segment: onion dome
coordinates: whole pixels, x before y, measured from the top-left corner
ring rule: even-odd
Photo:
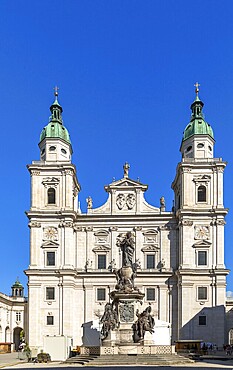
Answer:
[[[191,104],[191,108],[192,112],[191,119],[189,123],[186,127],[183,134],[183,141],[187,140],[189,138],[194,135],[209,135],[214,140],[214,136],[212,128],[205,120],[202,111],[204,104],[199,98],[198,93],[199,92],[198,83],[195,84],[196,88],[196,97],[195,101]]]
[[[55,100],[53,104],[52,104],[50,108],[51,114],[50,121],[47,126],[44,127],[40,135],[40,143],[43,139],[48,138],[58,138],[62,139],[68,143],[69,144],[71,144],[69,133],[68,131],[63,124],[62,115],[63,110],[61,106],[58,101],[58,88],[55,88]]]

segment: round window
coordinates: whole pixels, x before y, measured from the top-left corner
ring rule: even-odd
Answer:
[[[54,146],[50,146],[49,149],[49,151],[55,151],[56,149],[56,147]]]
[[[198,145],[197,143],[197,148],[203,148],[204,146],[204,144],[203,143],[199,143]]]
[[[209,151],[212,151],[212,147],[210,146],[208,146]]]
[[[190,146],[187,148],[187,152],[191,151],[192,150],[192,146]]]
[[[61,151],[63,154],[67,154],[66,150],[63,148],[62,147]]]

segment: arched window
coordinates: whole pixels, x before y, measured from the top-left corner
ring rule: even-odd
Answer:
[[[206,202],[206,187],[204,185],[200,185],[198,188],[198,192],[197,201],[200,202]]]
[[[56,199],[55,194],[56,196],[55,192],[55,189],[53,188],[49,188],[48,191],[48,204],[55,204]]]

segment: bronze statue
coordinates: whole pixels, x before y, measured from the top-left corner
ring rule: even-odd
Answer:
[[[127,232],[124,238],[122,239],[123,238],[119,236],[118,239],[117,244],[120,248],[122,252],[122,267],[128,267],[128,266],[132,267],[133,262],[134,246],[134,242],[133,235],[131,232]]]
[[[102,324],[101,334],[101,338],[104,339],[107,337],[111,329],[112,330],[113,330],[118,327],[118,318],[117,314],[116,309],[114,309],[112,304],[110,303],[106,303],[104,313],[100,321],[103,325]]]
[[[138,309],[136,313],[136,314],[138,318],[134,325],[134,341],[137,342],[141,341],[144,339],[145,331],[150,331],[148,332],[152,333],[154,332],[153,328],[155,324],[154,318],[152,317],[151,312],[151,306],[148,306],[140,315]]]

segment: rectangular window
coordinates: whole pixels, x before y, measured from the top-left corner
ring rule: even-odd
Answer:
[[[198,266],[206,266],[207,264],[207,252],[205,251],[198,251]]]
[[[55,266],[55,252],[47,252],[46,255],[46,265],[49,266]]]
[[[207,300],[207,287],[198,287],[198,300]]]
[[[102,255],[98,255],[98,269],[106,269],[106,255],[104,255],[100,254]]]
[[[146,300],[149,301],[155,301],[155,288],[147,288],[146,291]]]
[[[206,316],[202,315],[203,316],[199,316],[199,325],[201,326],[205,326],[206,324]]]
[[[16,312],[16,321],[21,321],[21,312]]]
[[[147,267],[146,265],[147,269],[154,269],[155,267],[155,256],[154,254],[150,255],[148,254],[146,257]]]
[[[54,325],[54,316],[47,316],[47,325]]]
[[[46,300],[54,300],[55,298],[55,288],[53,287],[46,287]]]
[[[97,301],[105,301],[106,297],[106,292],[105,288],[97,288]]]

